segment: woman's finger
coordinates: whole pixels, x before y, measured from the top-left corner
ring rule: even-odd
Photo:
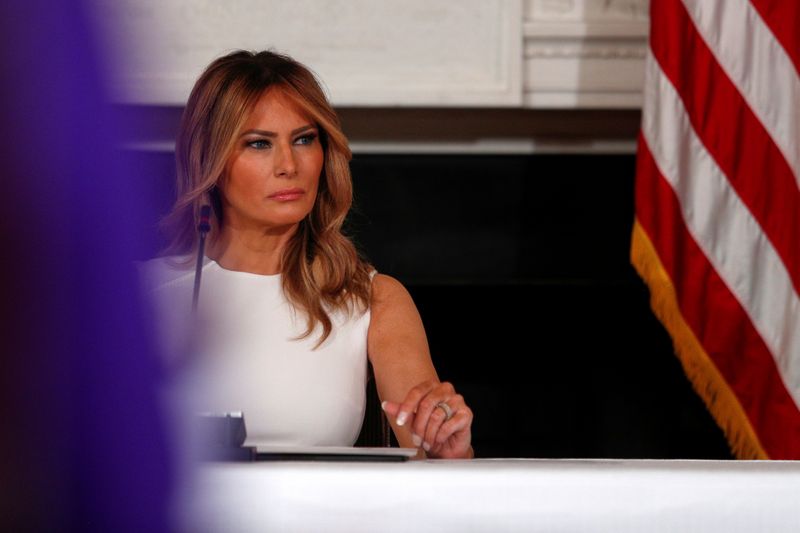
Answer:
[[[428,380],[417,385],[411,389],[401,403],[386,401],[382,404],[387,416],[394,419],[398,426],[406,425],[410,429],[413,445],[424,449],[430,456],[447,457],[462,457],[470,450],[471,436],[472,411],[466,405],[462,396],[456,393],[451,383]],[[449,407],[450,415],[446,408],[440,407],[441,402]]]
[[[420,401],[428,395],[436,386],[438,383],[432,380],[427,380],[417,385],[410,390],[401,404],[398,410],[397,415],[396,422],[398,426],[403,426],[408,422],[412,422],[411,418],[416,418],[414,413],[418,413]]]
[[[431,450],[434,447],[437,436],[444,424],[456,416],[465,406],[464,401],[462,396],[457,394],[446,394],[444,398],[434,400],[434,405],[423,433],[421,434],[423,441],[422,447],[426,452]],[[453,392],[452,386],[444,390],[446,393]]]
[[[448,405],[451,409],[451,413],[455,412],[458,406],[454,388],[450,383],[445,382],[437,385],[419,402],[414,422],[412,428],[412,438],[417,446],[421,445],[427,452],[432,444],[432,440],[439,428],[447,419],[447,413],[439,404],[449,401],[453,403]],[[419,439],[420,443],[416,444]]]
[[[473,414],[469,408],[465,405],[449,420],[442,424],[437,433],[430,442],[430,452],[433,454],[440,454],[443,447],[447,446],[453,450],[456,456],[459,456],[468,449],[471,441],[471,426]]]

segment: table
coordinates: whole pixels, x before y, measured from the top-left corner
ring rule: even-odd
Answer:
[[[188,531],[287,531],[408,532],[443,531],[643,532],[800,532],[800,462],[762,461],[481,459],[458,461],[431,460],[400,463],[342,463],[301,461],[241,463],[211,463],[198,468],[176,506],[178,519]]]

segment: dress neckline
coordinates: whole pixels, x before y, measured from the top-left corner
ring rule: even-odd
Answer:
[[[206,264],[219,271],[232,276],[247,277],[254,279],[271,280],[280,280],[281,276],[281,273],[273,274],[261,274],[244,271],[241,271],[228,269],[222,266],[215,260],[205,256]]]

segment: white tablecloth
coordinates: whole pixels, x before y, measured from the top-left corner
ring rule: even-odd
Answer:
[[[177,505],[178,518],[187,530],[236,532],[259,531],[425,532],[432,531],[653,532],[800,532],[800,462],[578,460],[485,459],[469,461],[413,461],[402,463],[271,462],[203,465]]]

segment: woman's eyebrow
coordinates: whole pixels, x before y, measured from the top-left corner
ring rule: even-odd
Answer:
[[[260,135],[266,137],[277,137],[277,133],[271,131],[256,129],[251,129],[242,133],[242,136],[250,134],[255,134]],[[307,124],[291,131],[290,134],[292,136],[307,130],[317,128],[312,124]]]

